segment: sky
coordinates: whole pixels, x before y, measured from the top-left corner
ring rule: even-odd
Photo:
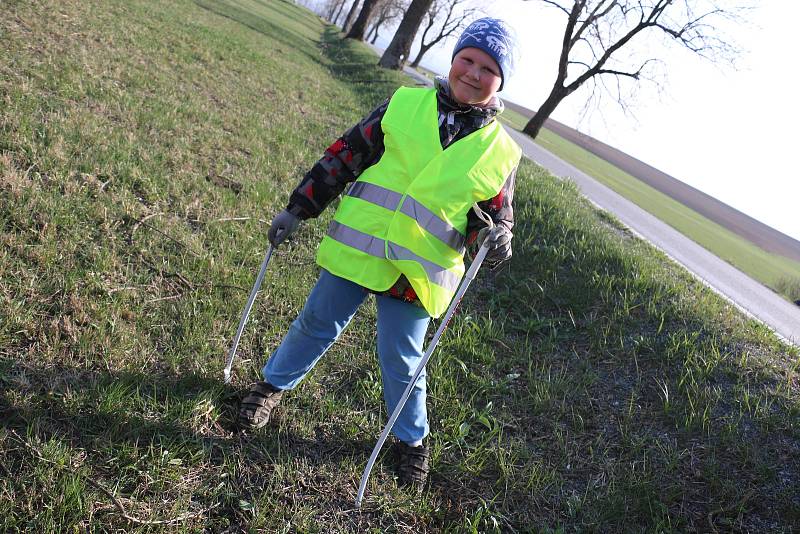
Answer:
[[[639,84],[630,114],[625,114],[611,97],[586,111],[586,92],[577,91],[563,101],[551,117],[611,145],[712,196],[800,241],[800,175],[793,159],[800,116],[793,66],[797,64],[796,24],[800,17],[800,2],[793,0],[762,0],[747,15],[745,23],[725,26],[726,33],[743,49],[734,66],[709,63],[676,46],[663,48],[660,39],[642,41],[654,49],[664,65],[665,80],[660,90],[653,85]],[[486,13],[507,20],[518,32],[522,57],[513,77],[508,81],[499,96],[536,110],[553,85],[566,16],[560,10],[536,1],[502,0],[484,3]],[[422,60],[423,67],[446,74],[455,38],[432,49]],[[392,35],[386,31],[375,44],[386,46]]]

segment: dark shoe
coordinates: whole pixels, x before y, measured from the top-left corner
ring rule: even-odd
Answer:
[[[426,482],[429,471],[429,466],[430,450],[422,444],[416,447],[410,446],[401,441],[397,441],[395,446],[399,459],[398,472],[400,485],[413,488],[421,492]]]
[[[249,393],[241,402],[239,414],[239,425],[246,429],[253,430],[261,428],[269,422],[272,411],[279,403],[282,397],[283,391],[263,381],[253,384]]]

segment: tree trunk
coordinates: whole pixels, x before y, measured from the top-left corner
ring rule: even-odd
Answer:
[[[421,45],[419,52],[411,65],[411,67],[415,68],[418,67],[421,60],[424,54],[430,49],[432,45]]]
[[[356,20],[348,33],[347,33],[346,38],[356,39],[362,41],[364,40],[364,35],[368,21],[374,8],[378,2],[378,0],[365,0],[362,8]]]
[[[346,3],[346,0],[342,0],[342,2],[339,7],[338,11],[335,15],[333,20],[332,21],[333,24],[336,24],[336,22],[340,17]]]
[[[563,99],[571,93],[562,86],[555,85],[547,98],[534,115],[528,122],[522,131],[532,138],[536,138],[545,122]]]
[[[377,40],[377,39],[379,36],[378,30],[378,26],[375,26],[372,39],[369,43],[374,45]]]
[[[412,43],[421,23],[433,0],[413,0],[401,22],[390,44],[385,51],[379,62],[379,66],[396,70],[401,70],[408,57]]]
[[[330,5],[330,9],[327,15],[327,20],[332,23],[336,22],[335,21],[337,10],[340,10],[345,0],[333,0]]]
[[[415,68],[419,65],[421,58],[434,43],[430,43],[426,45],[426,38],[429,32],[433,26],[435,22],[437,13],[432,13],[428,12],[428,23],[422,35],[421,40],[421,44],[420,49],[416,57],[411,66]]]
[[[361,0],[354,0],[354,1],[349,11],[342,27],[342,31],[347,31],[352,18],[356,11]]]
[[[378,33],[380,28],[386,21],[388,17],[385,15],[385,11],[379,15],[377,22],[376,20],[371,28],[367,37],[367,40],[372,36],[371,44],[374,44],[378,37]]]
[[[373,42],[369,40],[374,37],[377,33],[378,26],[377,24],[373,24],[369,29],[367,32],[365,37],[365,41],[368,41]]]

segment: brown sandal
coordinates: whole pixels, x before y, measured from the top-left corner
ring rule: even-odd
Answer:
[[[279,403],[282,397],[283,391],[264,381],[254,383],[248,395],[241,402],[239,414],[239,425],[244,428],[251,430],[262,428],[269,422],[272,411]]]

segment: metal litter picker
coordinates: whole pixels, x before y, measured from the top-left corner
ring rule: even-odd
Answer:
[[[271,243],[261,264],[260,270],[254,285],[251,291],[246,305],[240,320],[237,332],[230,350],[227,364],[224,370],[224,383],[227,384],[231,382],[231,371],[237,348],[243,331],[253,305],[256,296],[259,290],[266,272],[267,267],[275,248]]]
[[[489,249],[489,244],[493,239],[494,224],[492,220],[475,205],[473,209],[482,220],[489,225],[489,230],[450,304],[442,321],[423,356],[408,385],[381,434],[372,452],[361,478],[355,504],[356,508],[360,509],[369,476],[379,453],[410,395],[416,383],[419,376],[429,360],[437,345],[441,336],[448,325],[457,307],[470,284],[475,277]]]

